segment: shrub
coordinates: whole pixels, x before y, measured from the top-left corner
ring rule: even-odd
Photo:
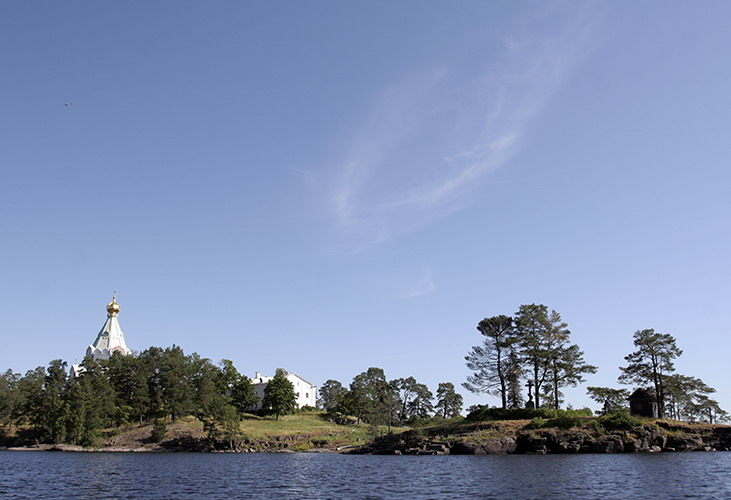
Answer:
[[[457,424],[462,423],[465,419],[464,417],[460,416],[445,418],[440,415],[432,416],[428,425],[446,425]]]
[[[543,408],[533,409],[515,408],[511,409],[495,408],[490,408],[486,406],[478,406],[467,415],[466,420],[470,422],[492,420],[522,420],[531,419],[536,417],[547,418],[553,418],[555,415],[555,411]]]
[[[416,428],[428,426],[436,424],[434,417],[416,417],[404,423],[412,427]]]
[[[524,420],[538,418],[549,419],[553,419],[565,417],[590,417],[594,415],[589,408],[558,410],[543,408],[532,409],[518,408],[507,409],[477,405],[472,407],[465,420],[472,422],[478,421],[501,420]]]
[[[562,429],[568,429],[579,426],[583,423],[583,420],[579,417],[564,414],[556,417],[547,422],[546,426],[550,427],[554,427]]]
[[[154,420],[153,426],[150,438],[152,442],[158,443],[163,441],[165,439],[167,431],[167,426],[165,422],[160,420]]]
[[[597,418],[598,422],[607,430],[632,430],[643,425],[643,421],[624,412],[616,412]]]
[[[592,417],[593,413],[591,409],[585,407],[585,408],[576,409],[570,408],[564,410],[560,409],[555,411],[555,416],[557,417],[561,416],[580,417]]]
[[[593,418],[586,421],[585,426],[586,429],[597,434],[602,434],[605,430],[605,428],[594,418]]]
[[[368,436],[372,439],[374,439],[383,436],[385,433],[382,427],[379,426],[375,424],[369,424],[367,431]]]
[[[540,417],[534,417],[531,421],[530,423],[525,426],[525,429],[538,429],[542,428],[546,425],[546,421],[544,418]]]

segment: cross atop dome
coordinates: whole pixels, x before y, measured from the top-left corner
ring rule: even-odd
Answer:
[[[116,301],[116,289],[113,293],[113,297],[112,301],[108,304],[107,305],[106,309],[108,314],[108,317],[117,316],[120,310],[120,306],[119,305]]]

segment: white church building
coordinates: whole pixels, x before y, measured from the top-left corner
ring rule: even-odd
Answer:
[[[98,334],[95,341],[87,347],[85,357],[90,357],[95,360],[105,360],[110,358],[115,352],[119,352],[124,355],[128,355],[133,352],[127,347],[124,334],[119,324],[118,317],[120,307],[116,300],[116,292],[114,292],[112,301],[106,306],[107,318],[104,324]],[[83,367],[78,364],[74,364],[71,368],[71,374],[76,377],[83,372]]]
[[[118,320],[118,315],[120,311],[120,307],[116,300],[116,291],[111,302],[106,306],[107,318],[95,341],[87,347],[85,356],[97,360],[107,360],[116,352],[126,355],[132,354],[126,343],[125,337]],[[288,373],[286,377],[293,385],[296,398],[296,407],[301,408],[305,406],[316,407],[317,386],[295,373]],[[261,409],[265,388],[274,376],[263,376],[258,371],[251,381],[259,399],[255,409]],[[84,372],[84,367],[75,363],[71,368],[71,376],[77,376]]]
[[[286,378],[293,385],[296,399],[295,404],[297,408],[301,408],[305,406],[316,407],[316,402],[317,386],[308,381],[295,373],[287,373]],[[255,409],[257,410],[261,409],[266,387],[270,381],[275,377],[273,376],[262,376],[261,372],[256,372],[255,377],[250,379],[259,399]]]

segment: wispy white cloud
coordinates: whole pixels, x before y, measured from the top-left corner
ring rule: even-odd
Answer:
[[[374,245],[406,230],[439,218],[462,208],[469,203],[469,195],[488,174],[506,163],[516,154],[527,128],[559,90],[582,55],[588,33],[586,24],[576,23],[555,36],[512,38],[505,41],[503,51],[475,71],[459,68],[443,69],[427,75],[414,75],[383,90],[374,98],[371,110],[358,133],[354,134],[346,156],[336,171],[329,198],[333,216],[340,231],[358,236],[361,244]]]
[[[422,273],[418,280],[413,283],[405,289],[399,294],[398,298],[405,299],[413,298],[430,294],[436,291],[438,287],[434,280],[431,270],[422,267]]]

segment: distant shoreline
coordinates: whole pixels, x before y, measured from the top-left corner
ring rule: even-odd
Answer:
[[[343,450],[318,448],[314,449],[296,451],[287,449],[277,450],[246,451],[242,450],[170,450],[159,447],[139,447],[135,448],[115,447],[87,448],[75,445],[57,444],[42,444],[26,447],[0,447],[0,452],[5,451],[15,452],[19,451],[42,452],[83,453],[160,453],[164,454],[183,453],[206,453],[229,454],[252,453],[270,453],[274,454],[285,453],[327,453],[340,454],[345,452]]]
[[[65,444],[43,444],[2,447],[1,451],[39,451],[85,453],[109,452],[114,453],[318,453],[396,455],[455,455],[514,454],[534,455],[551,454],[582,454],[657,453],[703,451],[731,451],[731,426],[694,424],[647,420],[639,426],[610,430],[598,428],[596,418],[590,417],[576,420],[570,427],[543,426],[535,427],[528,421],[484,421],[405,430],[380,436],[361,444],[335,444],[312,439],[312,434],[272,436],[257,440],[240,438],[232,441],[195,439],[190,436],[181,436],[159,443],[135,441],[126,446],[117,443],[99,447],[87,447]]]

